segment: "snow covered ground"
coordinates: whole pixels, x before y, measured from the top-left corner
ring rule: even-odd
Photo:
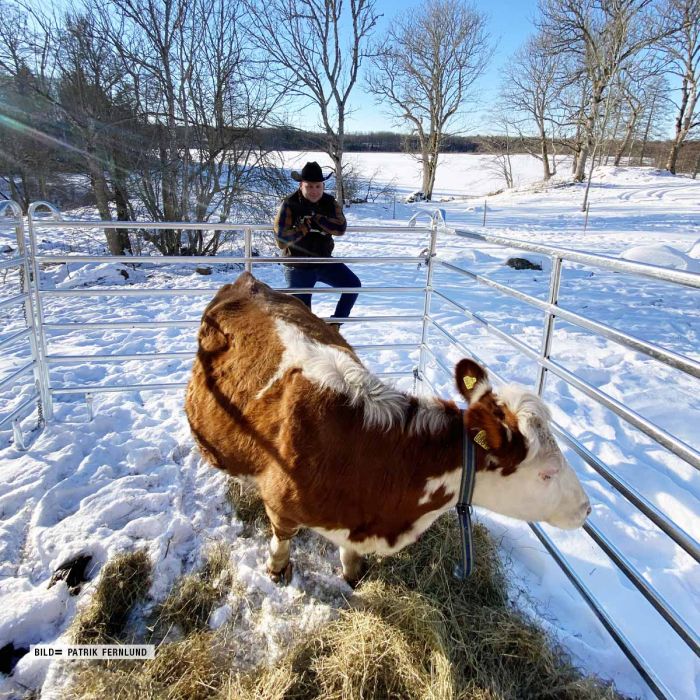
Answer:
[[[62,641],[69,621],[90,596],[90,584],[74,599],[63,584],[46,589],[52,571],[72,554],[91,553],[94,569],[123,550],[146,546],[155,564],[152,600],[161,600],[178,576],[196,567],[207,544],[222,539],[232,543],[237,579],[252,602],[243,610],[234,595],[216,616],[217,625],[230,616],[241,639],[240,666],[275,657],[309,629],[331,618],[350,590],[340,581],[337,553],[310,532],[298,538],[295,546],[296,574],[289,588],[274,588],[264,574],[265,540],[246,536],[224,499],[223,477],[200,462],[183,415],[181,392],[95,393],[93,422],[79,397],[62,397],[55,403],[56,421],[39,434],[26,454],[13,448],[10,431],[0,432],[0,645]],[[546,190],[537,184],[540,164],[525,155],[515,157],[516,190],[488,197],[502,186],[485,156],[445,155],[435,192],[451,226],[482,231],[485,201],[487,232],[700,272],[700,182],[648,169],[600,168],[595,174],[588,222],[580,211],[584,188],[560,183]],[[633,696],[652,697],[642,680],[526,525],[480,512],[499,541],[511,571],[512,597],[563,642],[581,668],[614,681],[620,690]],[[555,419],[694,540],[700,540],[699,472],[578,391],[549,376],[545,391]],[[552,358],[698,450],[700,446],[700,394],[697,380],[564,322],[556,322]],[[562,277],[561,306],[696,359],[700,358],[700,307],[697,290],[568,263]],[[102,288],[202,288],[204,295],[50,297],[44,311],[49,322],[71,322],[197,320],[216,287],[238,275],[236,267],[218,267],[206,278],[183,266],[141,267],[126,281],[115,266],[72,264],[46,268],[45,286],[59,289]],[[694,698],[700,694],[700,663],[584,532],[565,533],[546,529],[674,698]],[[700,630],[700,567],[570,450],[566,451],[593,501],[592,521],[695,630]],[[191,361],[175,359],[102,363],[94,356],[124,353],[194,351],[194,328],[128,329],[50,333],[49,353],[84,355],[92,359],[52,367],[53,385],[185,382]],[[537,350],[541,344],[542,313],[446,270],[436,272],[436,287]],[[545,300],[549,288],[549,261],[541,258],[544,270],[513,270],[502,263],[517,251],[469,241],[447,230],[438,236],[439,257]],[[506,380],[533,385],[535,364],[434,296],[432,313]],[[336,256],[418,255],[427,245],[427,234],[409,229],[403,234],[350,233],[336,245]],[[402,196],[420,187],[419,166],[408,156],[397,154],[350,154],[359,173],[395,184]],[[63,666],[24,656],[0,688],[10,696],[23,686],[43,688],[43,697],[52,697],[63,681]],[[396,321],[382,326],[348,323],[342,330],[352,344],[420,342],[420,324]],[[404,204],[401,200],[351,206],[347,211],[351,226],[404,223],[425,204]],[[366,287],[422,285],[426,269],[414,265],[353,264]],[[354,316],[421,314],[422,295],[362,295]],[[42,254],[97,248],[84,233],[43,229],[39,237]],[[375,371],[413,370],[418,353],[386,350],[366,352],[365,361]],[[434,333],[429,344],[448,366],[461,356]],[[19,345],[0,359],[0,382],[25,357]],[[255,266],[257,276],[275,286],[284,286],[280,265]],[[431,365],[429,376],[443,396],[452,396],[451,377]],[[313,308],[321,316],[331,315],[336,297],[318,293]],[[285,166],[298,169],[307,159],[328,162],[321,154],[286,154]],[[20,314],[5,312],[0,340],[21,324]],[[17,400],[17,392],[0,394],[0,416]],[[8,273],[0,299],[15,293],[16,278]],[[262,252],[272,250],[270,234],[261,234],[254,245]],[[9,231],[3,230],[0,245],[13,244]]]

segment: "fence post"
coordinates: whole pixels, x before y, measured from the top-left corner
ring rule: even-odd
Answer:
[[[434,259],[436,252],[436,248],[438,225],[438,218],[443,215],[439,212],[435,212],[431,219],[430,236],[430,242],[427,255],[427,268],[422,330],[419,357],[418,374],[417,378],[422,380],[425,368],[427,358],[426,343],[428,331],[428,317],[430,310],[432,291],[432,282],[434,267]]]
[[[37,356],[37,380],[40,394],[43,405],[43,418],[45,422],[50,422],[53,418],[53,409],[50,385],[50,380],[46,358],[47,351],[43,326],[44,322],[41,296],[40,291],[40,268],[37,259],[37,253],[36,236],[33,221],[36,210],[40,207],[48,208],[53,219],[60,220],[61,216],[59,211],[50,203],[39,201],[30,204],[27,215],[30,246],[30,257],[32,265],[33,283],[29,285],[34,294],[35,321]]]
[[[245,266],[245,270],[252,273],[252,229],[247,226],[244,230],[244,246]]]
[[[555,256],[552,263],[548,301],[552,305],[557,305],[561,278],[562,258]],[[550,356],[555,319],[555,316],[549,310],[545,312],[543,335],[540,357],[545,360]],[[543,395],[546,374],[546,370],[541,363],[538,367],[538,372],[536,382],[536,391],[539,396]]]

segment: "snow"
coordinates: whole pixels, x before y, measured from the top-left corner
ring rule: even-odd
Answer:
[[[179,576],[197,569],[208,546],[221,540],[231,545],[235,584],[209,621],[212,628],[229,625],[241,642],[235,667],[273,660],[309,631],[333,618],[351,591],[342,581],[336,549],[314,533],[302,533],[293,543],[294,578],[288,587],[273,586],[264,569],[267,541],[248,534],[224,498],[225,477],[199,460],[182,409],[182,392],[95,393],[92,422],[80,396],[61,396],[55,405],[56,420],[35,437],[27,453],[16,451],[9,431],[0,431],[0,645],[63,642],[74,613],[89,601],[100,566],[118,553],[145,547],[155,565],[150,606],[162,600]],[[549,188],[538,182],[541,164],[526,156],[515,156],[516,189],[490,196],[503,187],[486,156],[447,154],[439,167],[435,194],[450,226],[568,247],[694,272],[700,271],[700,182],[646,168],[599,168],[594,175],[588,219],[581,209],[584,188],[566,183],[566,162]],[[510,573],[512,599],[562,642],[582,669],[614,681],[621,692],[648,699],[654,696],[526,524],[480,512],[499,543]],[[238,275],[238,267],[214,265],[212,276],[203,277],[184,265],[126,267],[119,264],[75,264],[46,267],[44,287],[60,290],[101,287],[104,297],[49,297],[44,310],[48,321],[71,322],[196,320],[217,287]],[[700,474],[610,411],[551,375],[544,393],[555,419],[613,471],[695,540],[700,540]],[[696,449],[700,449],[700,394],[697,379],[560,320],[555,326],[552,359]],[[560,306],[695,359],[700,359],[700,308],[697,290],[585,266],[564,264]],[[684,644],[583,531],[565,532],[544,528],[673,697],[692,698],[700,693],[700,663]],[[689,627],[700,630],[700,566],[569,449],[564,450],[592,499],[594,524],[674,608]],[[95,356],[119,353],[194,352],[196,331],[192,328],[128,328],[50,333],[49,352],[86,356],[77,363],[51,366],[54,385],[186,382],[191,360],[165,359],[107,364]],[[446,230],[438,236],[439,257],[546,301],[551,265],[547,257],[466,239]],[[347,208],[351,225],[405,224],[416,212],[429,211],[436,203],[405,204],[400,198],[421,186],[418,166],[409,155],[349,154],[358,172],[396,186],[397,198]],[[444,269],[436,268],[435,285],[487,321],[539,351],[542,336],[542,312]],[[533,386],[536,364],[433,294],[432,314],[504,379]],[[336,245],[336,256],[418,255],[428,244],[426,233],[409,228],[402,234],[350,233]],[[24,656],[11,677],[0,680],[0,693],[41,686],[46,697],[66,681],[62,662]],[[416,343],[420,340],[420,324],[403,321],[378,325],[346,324],[342,331],[351,343]],[[366,287],[423,285],[426,268],[415,265],[352,264]],[[421,314],[421,294],[361,295],[354,316]],[[52,570],[77,553],[90,553],[92,580],[73,598],[62,581],[47,589]],[[418,353],[385,349],[365,352],[363,358],[372,371],[412,371]],[[108,296],[109,290],[179,288],[202,289],[203,295]],[[45,228],[38,237],[41,254],[64,253],[68,233]],[[0,381],[27,357],[26,344],[18,341],[0,358]],[[462,356],[434,332],[429,344],[448,367]],[[452,378],[431,364],[428,375],[442,396],[453,396]],[[280,265],[256,265],[255,273],[274,286],[285,286]],[[307,160],[328,161],[319,153],[287,153],[284,166],[297,169]],[[503,265],[512,255],[540,263],[544,270],[514,270]],[[323,317],[331,314],[336,296],[317,293],[313,309]],[[0,340],[22,324],[20,312],[6,312]],[[72,231],[71,250],[89,235],[93,253],[100,233]],[[18,393],[0,392],[0,416],[16,405]],[[15,294],[16,277],[8,273],[0,298]],[[262,252],[274,250],[268,233],[254,242]],[[0,244],[15,247],[10,230],[2,228]],[[19,393],[29,391],[26,377]]]
[[[627,260],[694,272],[700,272],[700,264],[690,256],[670,246],[664,245],[646,245],[642,246],[635,246],[627,249],[621,253],[620,257]]]

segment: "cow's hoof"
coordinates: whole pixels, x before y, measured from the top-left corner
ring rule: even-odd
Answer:
[[[293,566],[291,561],[281,570],[276,572],[271,570],[268,567],[268,573],[273,582],[278,584],[285,585],[289,584],[291,582],[293,574]]]
[[[355,577],[349,577],[343,574],[343,577],[347,584],[354,590],[364,579],[369,569],[369,567],[366,561],[363,561]]]

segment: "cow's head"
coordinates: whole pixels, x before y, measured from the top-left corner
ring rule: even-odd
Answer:
[[[590,512],[589,501],[574,471],[564,458],[549,428],[550,415],[548,409],[539,397],[521,387],[506,385],[496,394],[491,387],[486,371],[475,362],[464,358],[457,364],[455,372],[458,389],[470,404],[465,416],[465,425],[469,435],[477,443],[477,472],[473,501],[475,505],[526,521],[543,521],[560,528],[571,529],[581,526]]]

